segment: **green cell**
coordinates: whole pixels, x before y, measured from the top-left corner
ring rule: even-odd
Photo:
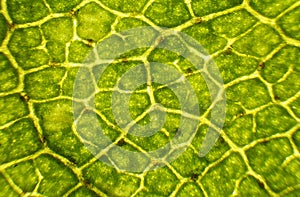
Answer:
[[[69,62],[81,63],[86,61],[88,60],[87,57],[92,51],[92,48],[82,42],[78,41],[74,41],[76,42],[72,42],[69,49]]]
[[[231,102],[241,103],[245,108],[251,109],[256,108],[265,104],[266,104],[271,101],[268,91],[267,87],[259,80],[257,79],[253,79],[245,81],[244,81],[237,84],[229,87],[226,92],[227,99]]]
[[[225,36],[229,38],[233,38],[245,32],[254,25],[257,21],[257,19],[256,19],[246,11],[242,10],[240,11],[233,12],[223,16],[217,17],[217,18],[210,21],[212,29],[219,35]]]
[[[1,147],[0,152],[1,156],[0,161],[1,164],[25,157],[30,155],[34,153],[41,148],[41,143],[39,140],[38,133],[34,126],[32,121],[28,119],[22,119],[9,127],[2,130],[1,130],[0,134],[1,140]]]
[[[256,71],[259,64],[260,63],[256,60],[250,57],[242,57],[233,53],[229,54],[225,53],[221,53],[221,54],[214,58],[215,63],[218,67],[223,80],[225,84],[230,82],[240,77],[249,75],[255,71]]]
[[[80,37],[86,39],[90,39],[96,41],[97,41],[102,38],[110,32],[112,23],[114,22],[115,18],[115,16],[109,12],[105,10],[97,4],[95,3],[89,3],[79,10],[78,15],[78,21],[77,32]]]
[[[72,8],[76,7],[81,1],[82,0],[75,0],[71,1],[67,0],[48,0],[47,2],[51,8],[53,12],[57,13],[58,12],[68,12],[72,10]]]
[[[188,194],[191,197],[200,197],[204,196],[204,195],[202,191],[199,187],[199,186],[194,183],[187,183],[182,186],[182,187],[178,192],[176,196],[180,197],[184,197]]]
[[[204,188],[207,193],[213,196],[227,196],[231,195],[235,187],[235,184],[236,180],[246,172],[246,167],[243,160],[240,155],[236,154],[232,154],[227,158],[220,163],[209,170],[204,176],[202,180],[202,183]]]
[[[51,98],[59,96],[60,92],[60,83],[65,73],[65,69],[57,67],[58,68],[47,68],[43,70],[37,72],[31,73],[25,76],[25,90],[29,97],[33,99],[44,99]]]
[[[71,68],[67,70],[67,76],[64,81],[62,85],[62,93],[63,95],[72,97],[73,95],[73,90],[74,82],[78,72],[78,68]]]
[[[97,187],[102,191],[106,193],[110,196],[129,196],[131,195],[138,189],[140,182],[139,178],[132,176],[128,175],[124,173],[117,172],[114,168],[110,167],[103,163],[99,161],[97,161],[83,171],[84,176],[89,182]]]
[[[169,169],[165,167],[161,168],[159,168],[153,171],[150,171],[146,174],[145,179],[146,190],[148,194],[148,196],[152,194],[155,194],[159,196],[169,196],[175,188],[179,181],[172,171]]]
[[[120,11],[123,12],[141,12],[143,8],[147,2],[147,0],[142,0],[138,1],[132,0],[102,0],[104,1],[100,1],[110,8],[114,10]]]
[[[130,95],[130,100],[128,104],[130,112],[132,119],[135,119],[140,115],[146,110],[150,107],[150,99],[148,94],[144,93],[134,93]]]
[[[240,52],[244,54],[252,55],[258,57],[264,57],[277,47],[281,42],[282,41],[279,35],[274,29],[269,26],[263,24],[263,25],[256,26],[252,31],[233,44],[233,48]]]
[[[115,29],[118,33],[119,32],[125,31],[129,29],[136,28],[144,26],[148,26],[146,25],[148,24],[143,21],[138,19],[132,18],[123,18],[119,20],[117,26],[116,24]]]
[[[69,189],[75,186],[78,182],[78,180],[72,171],[62,163],[60,161],[49,155],[42,155],[40,156],[34,160],[34,164],[36,167],[40,172],[43,177],[43,178],[39,186],[38,191],[41,194],[48,196],[61,196],[66,193]]]
[[[243,146],[248,144],[255,139],[255,136],[253,132],[253,117],[249,115],[245,116],[244,116],[241,114],[237,114],[234,120],[234,121],[231,122],[230,125],[226,126],[224,130],[225,132],[230,138],[233,142],[240,146]]]
[[[247,176],[246,178],[242,180],[238,189],[238,195],[243,196],[247,196],[251,195],[256,196],[268,197],[269,196],[267,192],[263,183],[251,176]],[[251,190],[248,189],[251,188]]]
[[[221,37],[215,33],[211,26],[209,22],[205,22],[203,23],[197,24],[183,30],[183,32],[187,34],[193,38],[210,54],[222,49],[226,46],[227,42],[227,40]]]
[[[15,197],[19,196],[11,187],[7,181],[1,173],[0,175],[0,181],[1,191],[1,195],[6,196]]]
[[[65,157],[75,164],[80,166],[89,160],[92,156],[82,142],[76,137],[75,132],[71,129],[74,121],[73,115],[72,102],[64,100],[59,100],[61,101],[56,101],[40,104],[35,105],[35,109],[36,113],[44,132],[43,133],[48,146],[57,153]]]
[[[276,105],[271,105],[263,110],[258,112],[256,116],[257,130],[255,135],[259,138],[266,137],[273,135],[273,134],[285,132],[292,128],[296,123],[296,120],[293,119],[287,111],[283,107]]]
[[[279,80],[288,72],[289,68],[295,68],[296,71],[300,69],[296,68],[298,67],[299,63],[298,59],[300,54],[300,52],[299,48],[291,46],[287,46],[282,49],[277,53],[268,61],[266,62],[264,67],[261,72],[262,75],[268,82],[273,83],[277,82]]]
[[[0,88],[0,92],[3,92],[11,90],[17,87],[19,82],[18,73],[13,67],[11,64],[11,63],[4,54],[0,52],[0,84],[1,84]]]
[[[219,0],[215,1],[207,0],[194,0],[196,1],[192,1],[192,7],[194,11],[195,15],[200,16],[204,16],[210,14],[219,12],[239,5],[244,1],[240,0]]]
[[[66,45],[64,43],[57,41],[50,41],[48,42],[47,42],[46,46],[48,50],[48,54],[49,52],[51,62],[56,63],[61,63],[65,61],[66,55],[65,56]]]
[[[48,21],[42,25],[42,29],[46,40],[56,41],[64,43],[69,42],[73,36],[73,23],[71,18],[66,17],[62,17],[60,18],[55,18]]]
[[[8,29],[8,25],[3,15],[1,13],[0,16],[0,46],[1,46],[3,41],[6,36]]]
[[[194,181],[196,181],[198,177],[208,164],[208,162],[204,159],[199,157],[197,152],[196,152],[190,148],[187,148],[184,153],[180,155],[177,159],[172,162],[171,164],[177,171],[181,173],[181,175]],[[189,166],[188,168],[186,167]]]
[[[19,24],[20,23],[28,23],[36,21],[45,17],[49,14],[49,11],[45,4],[43,0],[36,0],[33,2],[30,0],[9,0],[11,1],[7,1],[7,8],[10,15],[14,22]]]
[[[71,197],[83,197],[81,196],[90,197],[97,197],[98,195],[92,191],[88,189],[85,187],[80,187],[80,188],[70,194]]]
[[[172,27],[177,26],[189,20],[191,17],[187,7],[183,0],[157,0],[159,1],[154,1],[149,7],[144,15],[156,23],[157,25],[165,27]]]
[[[49,55],[45,52],[47,51],[40,49],[36,48],[42,44],[42,36],[40,31],[39,28],[35,27],[28,27],[30,28],[19,29],[15,30],[13,34],[8,45],[8,47],[14,56],[19,66],[26,70],[29,69],[38,67],[47,64],[49,61]]]
[[[28,109],[25,102],[22,100],[19,94],[14,94],[12,95],[11,95],[3,97],[0,98],[0,111],[3,113],[0,113],[0,125],[3,125],[13,120],[16,120],[25,116],[28,114]]]
[[[24,161],[26,162],[19,163],[14,165],[6,170],[6,171],[11,178],[14,182],[16,184],[21,188],[24,193],[28,192],[32,192],[35,188],[38,183],[38,176],[36,172],[36,168],[34,166],[32,161]],[[22,174],[22,176],[19,175]]]
[[[288,0],[284,1],[280,0],[250,0],[250,6],[263,15],[270,18],[274,18],[280,14],[288,8],[293,4],[297,2],[297,0]]]
[[[203,162],[204,164],[208,163],[206,164],[212,163],[219,159],[224,153],[228,151],[230,147],[228,145],[221,136],[219,136],[209,152],[204,156],[206,157],[201,158],[201,162]],[[201,125],[199,129],[197,131],[196,135],[193,140],[192,143],[192,144],[195,148],[196,151],[200,151],[203,142],[205,137],[207,134],[208,130],[208,126],[206,125]],[[216,131],[212,129],[209,135],[213,136],[217,136],[217,133],[215,133]]]
[[[299,40],[300,38],[300,29],[298,23],[299,25],[300,15],[300,7],[298,7],[296,8],[288,13],[289,14],[284,15],[283,17],[279,19],[278,23],[286,34],[290,37]]]
[[[288,139],[275,139],[268,142],[258,144],[246,152],[248,156],[249,162],[253,169],[255,171],[260,174],[266,179],[267,183],[271,188],[274,192],[279,192],[283,190],[289,186],[294,186],[299,183],[299,171],[300,163],[298,159],[294,159],[291,161],[285,164],[286,158],[293,154],[293,151]]]

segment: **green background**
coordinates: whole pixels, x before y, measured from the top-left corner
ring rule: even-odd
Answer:
[[[300,24],[300,0],[152,0],[93,0],[1,0],[0,9],[0,196],[175,196],[300,196]],[[154,27],[163,26],[181,31],[193,37],[211,54],[222,75],[226,89],[226,121],[220,137],[211,151],[201,159],[197,154],[209,125],[209,117],[210,95],[204,80],[191,64],[182,57],[169,51],[140,49],[127,54],[111,64],[97,84],[100,91],[96,94],[95,105],[105,132],[117,145],[132,151],[148,151],[157,149],[170,141],[176,133],[180,116],[170,112],[163,128],[150,138],[142,138],[129,135],[121,138],[122,130],[116,125],[112,114],[110,101],[114,85],[120,76],[130,68],[140,63],[145,56],[149,61],[161,62],[175,67],[189,80],[198,96],[200,109],[205,121],[201,122],[195,138],[188,148],[178,159],[157,170],[140,173],[124,172],[100,162],[86,149],[73,126],[72,101],[73,83],[79,68],[85,66],[82,62],[96,44],[113,34],[127,29],[145,25]],[[151,102],[144,85],[132,95],[130,105],[131,116],[136,119],[148,108]],[[180,105],[173,92],[159,84],[152,84],[155,101],[171,109],[179,109]],[[148,120],[146,115],[138,124],[146,124]]]

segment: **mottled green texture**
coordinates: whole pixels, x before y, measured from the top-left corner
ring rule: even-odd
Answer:
[[[157,196],[295,196],[300,196],[300,156],[300,25],[300,5],[298,0],[158,0],[151,1],[117,0],[74,1],[63,0],[1,0],[0,9],[0,196]],[[115,144],[126,151],[145,152],[153,151],[164,146],[178,135],[184,135],[186,131],[179,129],[182,106],[172,89],[176,85],[154,83],[142,84],[131,94],[128,105],[131,118],[139,120],[133,127],[145,125],[152,119],[146,112],[155,101],[168,109],[165,125],[150,137],[135,136],[131,133],[127,133],[117,124],[112,108],[113,91],[126,91],[125,86],[132,83],[131,78],[113,90],[124,73],[146,61],[166,64],[184,75],[194,90],[199,102],[198,106],[202,117],[194,138],[186,149],[177,159],[159,168],[161,162],[154,160],[150,161],[158,169],[138,173],[124,171],[101,162],[88,150],[97,150],[96,146],[112,144],[90,131],[94,129],[91,120],[100,124],[104,134]],[[115,35],[107,50],[97,48],[103,57],[110,57],[127,37],[120,35],[122,31],[142,26],[153,26],[152,30],[140,36],[150,37],[152,46],[159,26],[173,28],[190,36],[205,48],[220,71],[226,91],[226,117],[220,136],[208,154],[200,158],[198,154],[210,124],[212,102],[207,82],[195,66],[184,57],[168,50],[148,47],[126,52],[109,65],[100,61],[93,65],[89,64],[97,59],[97,55],[90,52],[108,36]],[[144,165],[146,159],[134,161],[117,152],[109,161],[106,150],[101,152],[95,151],[102,160],[120,165]],[[218,75],[210,62],[202,71],[211,71],[211,79]],[[175,44],[178,40],[161,38],[156,41],[162,44]],[[84,110],[79,119],[74,120],[74,110]],[[143,38],[138,36],[129,39],[137,43],[145,42]],[[76,80],[80,82],[75,92],[73,87]],[[102,71],[102,75],[98,80],[94,77]],[[76,129],[76,124],[85,128],[81,130]],[[170,77],[169,73],[162,73],[165,78]],[[190,107],[197,107],[195,103],[188,103]],[[95,96],[94,100],[88,101],[91,95]]]

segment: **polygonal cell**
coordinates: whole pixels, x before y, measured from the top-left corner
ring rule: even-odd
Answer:
[[[13,94],[15,95],[11,95],[3,97],[0,98],[0,112],[1,110],[0,117],[0,125],[2,125],[9,122],[9,121],[16,120],[28,114],[28,109],[25,103],[21,98],[19,94]]]
[[[226,53],[222,53],[214,58],[215,63],[218,67],[221,74],[223,80],[225,84],[230,82],[233,80],[243,76],[247,76],[254,72],[257,68],[259,64],[260,63],[256,60],[250,57],[242,57],[234,53],[228,54],[225,52]]]
[[[138,1],[134,0],[104,0],[100,2],[102,2],[107,6],[112,9],[117,10],[123,12],[141,12],[143,8],[147,2],[147,0],[142,0]]]
[[[276,105],[272,105],[268,107],[257,113],[256,118],[257,127],[255,135],[259,138],[267,137],[277,133],[280,133],[285,132],[292,128],[297,122],[290,115],[287,110],[280,106]]]
[[[158,25],[166,27],[172,27],[177,26],[185,22],[191,18],[191,16],[186,5],[183,0],[157,0],[152,3],[147,10],[145,14],[145,16],[152,20],[153,21]]]
[[[98,195],[94,192],[90,190],[85,187],[80,187],[80,188],[76,190],[69,195],[71,197],[83,197],[81,196],[90,197],[96,197],[100,196]]]
[[[266,191],[265,187],[261,181],[256,179],[255,178],[251,176],[247,176],[246,178],[242,180],[239,187],[238,188],[238,193],[236,193],[240,196],[256,196],[267,197],[269,196],[267,191]]]
[[[0,92],[8,91],[13,89],[17,87],[18,85],[19,80],[18,78],[18,74],[17,70],[13,68],[10,62],[4,54],[0,52],[0,84],[1,84],[0,88]]]
[[[25,90],[29,97],[33,99],[43,99],[52,98],[58,96],[59,96],[60,92],[60,84],[59,84],[63,77],[65,73],[65,68],[48,68],[43,70],[31,73],[25,76]]]
[[[74,41],[76,42],[72,42],[69,49],[69,62],[82,63],[88,60],[87,57],[92,51],[92,48],[84,43],[79,41]]]
[[[87,168],[83,170],[83,174],[86,179],[102,191],[106,193],[110,196],[130,196],[139,188],[140,180],[139,178],[124,173],[120,173],[116,171],[117,170],[105,164],[100,161],[97,161],[91,165]]]
[[[193,183],[187,183],[183,185],[178,192],[176,196],[180,197],[184,197],[188,195],[188,196],[193,197],[200,197],[205,196],[200,188],[197,184]]]
[[[296,8],[285,15],[281,18],[279,19],[278,23],[286,34],[290,37],[293,38],[300,40],[300,29],[299,25],[300,17],[300,7],[298,7]]]
[[[296,83],[300,81],[300,69],[299,58],[300,52],[299,48],[294,47],[290,47],[283,50],[276,59],[280,67],[283,63],[284,64],[286,65],[281,67],[285,67],[289,66],[292,68],[292,72],[283,80],[282,80],[278,83],[274,84],[274,93],[278,99],[283,101],[294,96],[299,92],[300,88],[300,83]]]
[[[278,0],[250,0],[250,6],[257,11],[263,15],[270,18],[274,18],[280,14],[285,10],[298,1],[299,0],[284,0],[286,1]]]
[[[73,35],[73,23],[71,18],[65,17],[61,17],[59,18],[55,18],[48,21],[42,25],[42,29],[46,40],[57,41],[64,43],[70,41]]]
[[[16,60],[19,66],[26,70],[32,68],[39,67],[39,66],[47,64],[49,60],[49,56],[48,55],[44,50],[35,48],[42,44],[42,36],[40,31],[38,27],[28,27],[30,28],[19,29],[15,30],[12,36],[8,45],[8,47],[12,53]]]
[[[224,132],[228,135],[233,142],[240,146],[243,146],[248,144],[255,139],[254,136],[254,134],[252,130],[253,126],[253,117],[249,115],[245,116],[241,115],[241,117],[237,117],[239,116],[237,115],[236,119],[227,126],[224,128]]]
[[[264,67],[261,72],[262,77],[268,81],[268,82],[273,83],[277,82],[279,80],[288,72],[289,68],[294,68],[297,70],[298,65],[300,65],[299,63],[300,49],[296,47],[291,46],[287,46],[282,49],[277,53],[269,60],[266,62]],[[285,94],[289,92],[284,92],[284,94]],[[290,92],[290,87],[289,90]]]
[[[203,158],[202,163],[204,165],[212,163],[219,159],[219,158],[227,152],[230,148],[228,145],[221,136],[219,136],[211,149]],[[203,125],[198,129],[195,137],[194,138],[192,142],[192,144],[198,152],[202,148],[202,144],[206,136],[208,131],[208,127],[207,125]],[[217,133],[214,133],[217,131],[211,130],[210,131],[210,136],[216,136]]]
[[[44,136],[50,148],[61,155],[65,156],[68,159],[75,164],[81,165],[88,161],[92,156],[82,142],[77,138],[75,134],[72,130],[72,126],[74,121],[73,115],[72,102],[64,100],[59,100],[61,101],[57,101],[40,104],[36,104],[35,107],[36,113],[44,132]]]
[[[210,22],[203,22],[205,23],[197,24],[185,29],[185,30],[182,31],[187,34],[196,40],[202,46],[203,46],[206,51],[210,54],[222,49],[226,46],[227,42],[227,40],[217,35],[216,34],[209,23]]]
[[[192,7],[194,11],[195,15],[199,16],[203,16],[225,10],[239,5],[244,1],[242,0],[224,0],[220,1],[220,0],[216,2],[217,1],[205,0],[194,0],[196,1],[192,1]]]
[[[0,161],[1,164],[8,162],[28,156],[32,154],[41,148],[41,143],[39,140],[38,133],[34,126],[32,121],[28,119],[24,119],[19,121],[7,128],[3,129],[0,133],[1,143],[0,141],[1,147],[0,152],[1,156]]]
[[[43,177],[43,178],[39,186],[38,191],[41,194],[47,196],[61,196],[64,194],[78,183],[78,179],[77,178],[71,170],[60,161],[49,155],[42,155],[40,156],[34,160],[34,163],[36,167],[40,172]]]
[[[265,104],[271,101],[270,95],[269,95],[267,87],[259,80],[257,79],[250,79],[252,80],[243,81],[235,85],[228,87],[227,91],[226,92],[227,99],[232,102],[239,102],[245,107],[249,109],[251,109],[256,108]]]
[[[0,46],[1,46],[4,39],[7,33],[8,29],[8,25],[3,15],[1,13],[0,16]]]
[[[205,191],[212,196],[227,196],[231,195],[234,189],[236,180],[243,175],[246,171],[246,167],[243,160],[240,155],[234,153],[224,160],[215,166],[210,169],[204,176],[202,180],[202,183]]]
[[[14,165],[6,170],[6,171],[10,177],[11,177],[15,184],[16,184],[21,188],[24,193],[31,192],[33,191],[38,183],[38,177],[35,170],[36,170],[34,166],[32,161],[24,161],[26,162],[19,163]]]
[[[20,195],[16,192],[15,192],[7,181],[5,177],[1,174],[0,175],[0,179],[1,191],[1,195],[6,196],[14,197],[18,197]]]
[[[123,18],[119,20],[117,26],[116,24],[115,29],[118,33],[119,32],[125,31],[129,29],[134,28],[145,26],[148,26],[146,25],[148,24],[143,21],[138,19],[132,18]]]
[[[67,76],[64,81],[62,85],[62,94],[66,96],[71,96],[72,98],[73,94],[73,91],[74,81],[76,77],[78,72],[78,68],[69,68],[67,72]]]
[[[169,196],[174,190],[179,181],[175,175],[169,168],[165,167],[161,168],[159,168],[155,170],[151,171],[148,172],[145,177],[145,182],[144,184],[147,189],[146,190],[149,195],[154,194],[158,195],[159,196]]]
[[[116,17],[112,14],[109,12],[105,10],[97,4],[95,3],[89,3],[79,10],[78,15],[78,24],[77,29],[78,35],[82,38],[86,39],[90,39],[94,41],[97,41],[105,36],[110,32],[112,23],[113,23]]]
[[[64,43],[57,41],[48,41],[46,45],[46,47],[51,58],[51,62],[57,63],[61,63],[65,61],[66,56],[65,53],[66,47],[65,43]]]
[[[286,163],[286,158],[293,154],[293,150],[290,144],[288,139],[282,138],[278,139],[274,139],[268,142],[258,144],[246,152],[249,160],[249,162],[253,169],[255,171],[261,175],[265,178],[267,183],[275,192],[279,192],[283,190],[288,187],[294,186],[299,184],[299,170],[300,164],[299,159],[295,159]]]
[[[8,11],[11,17],[15,23],[28,23],[36,21],[45,17],[49,14],[49,11],[45,4],[43,0],[35,0],[34,3],[30,0],[9,0],[11,1],[7,1],[7,5]]]
[[[198,154],[193,149],[189,148],[186,149],[178,158],[171,163],[172,166],[183,176],[187,178],[189,178],[193,181],[197,181],[198,179],[198,177],[208,164],[209,163],[205,160],[200,158]]]
[[[262,24],[262,25],[257,26],[249,33],[234,43],[233,46],[235,49],[242,53],[259,57],[263,57],[270,53],[270,52],[280,44],[282,40],[278,33],[272,28],[267,25]]]
[[[229,38],[233,38],[245,32],[253,26],[257,21],[257,19],[246,11],[244,10],[240,10],[242,11],[238,11],[230,13],[229,14],[218,17],[210,21],[212,28],[217,34],[222,35],[223,35]]]
[[[72,8],[76,7],[81,1],[82,0],[75,0],[71,1],[67,0],[47,0],[47,2],[51,8],[53,12],[57,13],[58,12],[68,12],[72,10]]]

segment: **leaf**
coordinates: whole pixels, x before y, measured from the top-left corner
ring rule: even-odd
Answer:
[[[0,9],[0,196],[197,196],[300,196],[300,54],[299,17],[300,3],[296,0],[216,0],[150,0],[146,1],[120,0],[71,1],[45,0],[1,0]],[[224,83],[226,98],[226,113],[224,125],[209,131],[213,123],[223,122],[214,118],[223,111],[212,112],[213,96],[217,87],[209,84],[221,84]],[[184,107],[194,112],[199,108],[201,120],[193,136],[188,131],[195,122],[180,117]],[[207,154],[198,156],[208,132],[210,143],[214,144]],[[170,28],[181,33],[184,43],[178,37],[158,34],[164,28]],[[175,83],[175,70],[185,77],[187,86],[176,91],[180,86]],[[113,110],[119,106],[128,106],[127,118],[137,120],[128,128],[123,109]],[[204,47],[200,52],[206,57],[195,56],[187,46],[194,47],[199,44]],[[145,137],[141,131],[152,126],[158,130],[153,135]],[[179,147],[180,139],[191,139],[183,151]],[[207,63],[206,67],[195,67],[194,62]],[[147,65],[147,61],[161,64],[149,64],[150,72],[143,70]],[[112,62],[110,57],[119,52],[116,59]],[[129,166],[140,171],[123,170]],[[206,60],[208,54],[213,58],[210,62]],[[101,57],[107,60],[95,63]],[[154,80],[142,81],[149,76]],[[156,158],[165,157],[164,163]],[[149,27],[140,32],[139,27]],[[155,42],[162,48],[153,47]],[[111,101],[115,98],[119,98],[117,103]],[[158,113],[163,108],[166,114]],[[97,133],[100,126],[103,133]],[[184,101],[179,96],[186,96]],[[182,122],[186,121],[182,130]]]

